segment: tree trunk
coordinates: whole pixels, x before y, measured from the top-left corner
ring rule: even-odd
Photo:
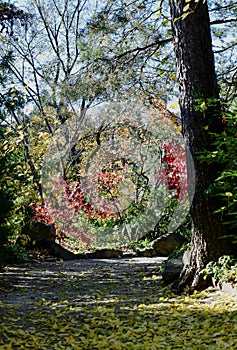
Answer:
[[[218,175],[219,168],[213,165],[209,166],[199,160],[199,156],[202,151],[212,149],[212,138],[210,132],[222,132],[222,125],[218,105],[218,92],[216,80],[214,58],[212,47],[208,9],[206,2],[201,1],[197,4],[194,0],[189,3],[194,12],[190,13],[187,17],[178,19],[183,13],[183,8],[188,3],[183,0],[170,0],[172,23],[179,89],[183,136],[193,158],[195,170],[194,175],[188,161],[188,167],[189,187],[195,185],[195,193],[190,210],[192,227],[192,244],[190,265],[185,268],[181,275],[177,284],[178,291],[188,285],[193,289],[204,289],[207,285],[200,275],[200,271],[209,261],[216,260],[219,256],[230,253],[229,242],[221,237],[224,233],[220,214],[213,214],[218,207],[216,199],[206,196],[205,191]],[[214,106],[208,104],[211,98]]]

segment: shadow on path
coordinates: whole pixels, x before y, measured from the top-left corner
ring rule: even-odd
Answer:
[[[109,259],[90,259],[61,262],[34,262],[6,268],[4,272],[0,274],[0,349],[22,349],[111,350],[138,350],[183,349],[187,350],[218,349],[227,348],[234,349],[237,342],[237,298],[232,299],[219,291],[213,290],[191,296],[186,295],[176,296],[171,294],[168,287],[163,286],[160,274],[160,267],[165,258],[151,258]]]

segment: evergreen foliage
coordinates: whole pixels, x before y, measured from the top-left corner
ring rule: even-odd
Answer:
[[[224,111],[223,114],[224,131],[220,134],[214,134],[214,139],[215,151],[211,152],[207,152],[200,158],[208,164],[218,164],[221,166],[222,170],[216,180],[207,190],[207,194],[221,199],[221,207],[217,210],[223,214],[223,224],[228,226],[228,237],[231,237],[236,244],[237,240],[237,234],[236,230],[237,226],[237,162],[236,158],[237,150],[237,107],[235,104],[231,111]]]

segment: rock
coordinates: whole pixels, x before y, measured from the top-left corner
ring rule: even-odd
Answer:
[[[156,255],[161,256],[168,256],[173,252],[178,249],[182,247],[184,243],[187,243],[186,239],[181,235],[179,233],[173,232],[175,233],[168,233],[164,235],[163,235],[152,242],[152,248],[156,251]]]
[[[124,251],[122,253],[122,258],[126,258],[125,259],[129,258],[133,258],[138,256],[137,252],[133,251],[126,251],[128,252]]]
[[[32,222],[23,226],[20,236],[17,239],[17,243],[22,246],[24,246],[29,249],[31,249],[35,247],[38,243],[38,241],[45,240],[50,240],[54,241],[56,236],[56,230],[53,224],[48,224],[41,222]]]
[[[48,239],[52,240],[55,239],[56,234],[56,230],[53,224],[49,224],[42,222],[32,222],[29,224],[24,226],[22,230],[22,234],[28,235],[31,239],[33,241],[35,240]]]
[[[41,222],[36,222],[34,225],[34,229],[31,235],[32,239],[45,239],[54,240],[56,235],[56,230],[54,225],[52,224],[48,224]]]
[[[86,253],[87,258],[92,259],[103,259],[116,258],[120,258],[124,255],[123,254],[122,250],[116,249],[111,249],[105,248],[103,249],[99,249],[93,252],[90,252]]]
[[[75,253],[76,259],[80,260],[78,259],[88,259],[87,254],[85,253],[76,253],[76,255]]]
[[[155,249],[151,248],[147,248],[147,249],[136,250],[138,258],[139,257],[155,257],[157,254]]]
[[[64,260],[74,260],[78,259],[78,255],[80,254],[75,254],[72,252],[71,252],[65,248],[55,242],[51,240],[47,240],[45,239],[38,241],[37,246],[38,247],[42,249],[47,249],[47,250],[51,255]],[[87,256],[83,257],[86,258],[86,257]]]
[[[169,259],[164,262],[164,268],[162,274],[162,278],[165,284],[169,284],[173,282],[174,280],[178,278],[183,268],[183,264],[181,259]]]

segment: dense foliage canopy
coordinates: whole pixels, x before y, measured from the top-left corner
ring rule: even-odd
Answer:
[[[119,114],[114,105],[124,105],[121,113],[130,115],[142,105],[149,110],[148,115],[158,115],[162,123],[175,135],[181,130],[180,115],[177,102],[178,93],[176,77],[170,9],[170,3],[166,1],[156,2],[152,0],[128,2],[124,0],[100,2],[55,0],[49,1],[35,0],[26,2],[18,8],[0,1],[1,47],[0,77],[1,91],[0,95],[1,141],[1,199],[5,204],[3,229],[10,232],[13,242],[21,232],[21,227],[33,218],[33,209],[38,208],[38,214],[44,210],[44,221],[63,226],[62,219],[56,212],[56,218],[49,220],[47,204],[48,198],[43,198],[45,191],[41,177],[46,158],[50,157],[50,149],[59,152],[59,172],[66,184],[62,193],[77,212],[81,208],[96,225],[115,227],[118,222],[131,221],[144,206],[149,191],[144,164],[140,163],[134,164],[121,153],[109,166],[100,161],[101,171],[96,185],[104,201],[118,199],[118,192],[122,182],[116,166],[121,167],[126,184],[134,188],[137,198],[122,211],[118,209],[115,216],[96,211],[80,189],[81,177],[91,160],[96,165],[96,159],[102,159],[98,149],[109,142],[113,143],[119,133],[124,137],[136,139],[137,144],[152,148],[158,142],[160,134],[152,139],[141,121],[144,116],[141,112],[137,130],[126,121],[116,127],[112,124]],[[236,3],[230,0],[220,2],[214,1],[208,3],[217,81],[221,100],[204,99],[196,95],[196,107],[203,116],[215,102],[223,121],[224,130],[213,138],[213,147],[200,155],[206,164],[218,164],[220,169],[211,187],[205,189],[209,196],[221,199],[217,210],[223,212],[223,221],[230,229],[226,231],[235,241],[236,213],[236,46]],[[175,166],[178,156],[173,160],[164,142],[158,145],[159,161],[157,168],[162,168],[167,176],[169,197],[179,200],[180,169]],[[183,1],[182,16],[180,20],[185,21],[192,16],[192,1]],[[71,133],[72,128],[86,131],[82,134]],[[164,205],[166,211],[172,215],[175,210]],[[211,131],[208,122],[204,127],[207,134]],[[144,147],[139,154],[141,160],[145,153]],[[60,236],[66,230],[58,228]],[[196,6],[202,5],[202,1],[195,1]],[[1,244],[6,245],[5,237]],[[169,219],[166,223],[168,229]]]

